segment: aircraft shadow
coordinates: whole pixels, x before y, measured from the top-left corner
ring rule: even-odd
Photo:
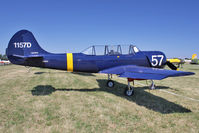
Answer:
[[[66,71],[58,71],[56,72],[36,72],[33,74],[39,75],[47,73],[66,73]]]
[[[49,85],[39,85],[35,87],[31,90],[33,96],[40,96],[49,95],[56,91],[76,91],[85,92],[102,91],[114,94],[114,95],[119,96],[128,100],[134,102],[138,105],[146,107],[146,108],[154,111],[159,112],[163,114],[176,113],[187,113],[192,111],[175,103],[169,101],[163,98],[154,95],[145,91],[149,87],[136,87],[134,96],[129,97],[124,95],[124,89],[126,86],[126,84],[123,84],[115,81],[115,86],[114,88],[110,88],[106,87],[106,84],[107,80],[99,79],[101,80],[98,79],[99,88],[89,89],[75,89],[59,88],[55,89],[53,86]],[[163,86],[159,86],[156,88],[161,89],[168,89],[168,87]]]
[[[72,72],[73,74],[77,74],[83,76],[95,76],[95,75],[91,73],[79,72]]]
[[[83,76],[95,76],[95,75],[91,73],[87,73],[77,72],[73,72],[71,73]],[[59,71],[57,72],[36,72],[33,74],[39,75],[47,73],[66,73],[66,71]]]
[[[47,72],[36,72],[33,74],[37,74],[38,75],[46,73]]]

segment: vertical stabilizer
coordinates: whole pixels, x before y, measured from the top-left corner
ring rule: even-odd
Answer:
[[[6,54],[8,58],[12,63],[16,64],[20,64],[25,60],[22,58],[30,57],[34,57],[41,56],[45,54],[48,54],[48,52],[47,52],[41,48],[33,35],[30,31],[26,30],[21,30],[14,34],[12,38],[10,40],[8,46],[6,50]]]
[[[197,59],[197,54],[193,54],[192,56],[192,60],[195,59]]]

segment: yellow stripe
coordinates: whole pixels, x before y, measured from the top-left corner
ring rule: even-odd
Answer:
[[[71,71],[72,73],[73,69],[73,54],[71,53],[67,53],[67,71]]]

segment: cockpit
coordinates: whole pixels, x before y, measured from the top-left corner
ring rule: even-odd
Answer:
[[[81,52],[82,53],[88,55],[120,55],[135,54],[140,51],[136,46],[132,45],[93,45],[95,46],[91,46]]]

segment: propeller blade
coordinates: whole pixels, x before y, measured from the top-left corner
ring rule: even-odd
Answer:
[[[170,69],[175,70],[179,69],[173,64],[168,61],[166,63]]]

